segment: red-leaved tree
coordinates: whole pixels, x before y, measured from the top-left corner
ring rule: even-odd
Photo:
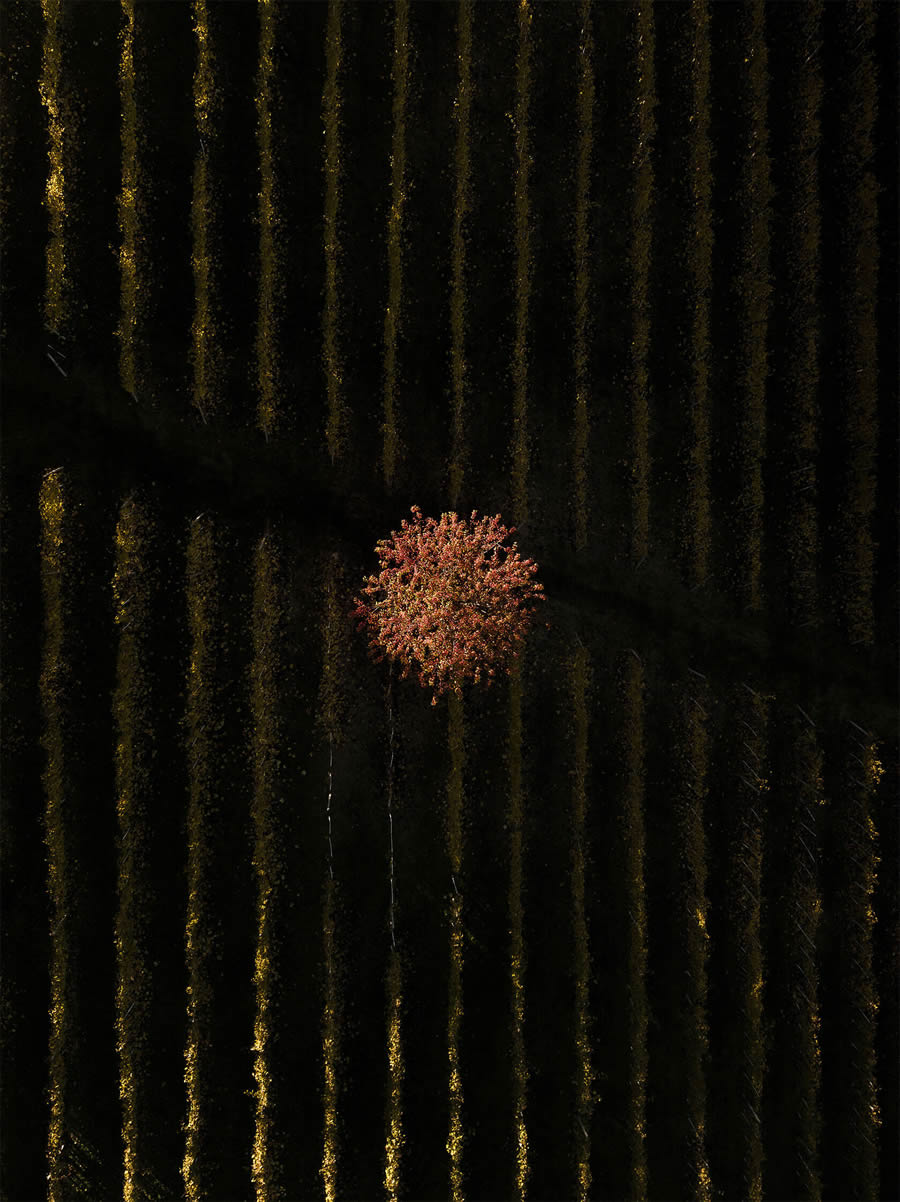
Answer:
[[[539,565],[519,557],[516,543],[504,547],[504,540],[516,530],[502,525],[498,516],[476,520],[477,510],[467,522],[452,512],[424,520],[420,507],[412,506],[413,521],[402,520],[402,529],[375,544],[382,571],[367,578],[362,591],[370,600],[354,598],[353,617],[361,619],[358,630],[369,629],[370,650],[377,662],[387,658],[402,665],[401,679],[416,668],[421,685],[433,688],[432,706],[451,687],[459,694],[464,680],[486,678],[489,686],[498,667],[509,669],[509,657],[515,658],[540,601],[545,600],[543,585],[533,579]]]

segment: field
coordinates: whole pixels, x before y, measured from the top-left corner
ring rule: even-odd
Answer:
[[[898,636],[898,6],[873,0],[545,2],[7,0],[0,12],[2,343],[0,874],[0,1197],[6,1202],[325,1199],[884,1200],[899,1198],[900,988]],[[376,550],[416,506],[427,515],[499,515],[547,593],[518,657],[493,678],[441,696],[372,654],[352,614]]]

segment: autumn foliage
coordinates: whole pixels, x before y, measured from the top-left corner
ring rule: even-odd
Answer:
[[[370,600],[354,598],[353,617],[361,619],[358,630],[368,629],[371,649],[379,663],[386,657],[403,665],[402,679],[415,667],[421,684],[433,687],[432,705],[437,705],[437,697],[452,687],[459,695],[463,680],[486,678],[489,686],[497,668],[518,655],[517,649],[528,630],[538,600],[545,600],[542,584],[532,579],[539,565],[519,557],[516,542],[509,547],[502,544],[516,529],[503,527],[498,516],[477,521],[474,509],[468,522],[453,512],[425,520],[419,507],[412,506],[414,521],[402,521],[402,529],[375,544],[381,567],[380,574],[368,577],[362,591]]]

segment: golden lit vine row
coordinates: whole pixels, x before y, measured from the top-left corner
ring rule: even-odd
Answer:
[[[396,421],[395,407],[397,375],[396,360],[400,326],[402,295],[402,265],[403,210],[406,198],[405,185],[406,146],[405,127],[408,84],[409,36],[408,24],[409,0],[395,0],[394,38],[392,75],[394,84],[391,165],[391,202],[388,223],[388,301],[384,322],[385,356],[383,447],[383,468],[386,487],[391,488],[400,451],[400,443]]]
[[[62,1202],[67,1195],[68,1159],[64,1154],[69,1140],[74,1083],[69,1079],[68,1051],[72,1035],[73,983],[70,968],[72,874],[66,780],[66,710],[72,683],[72,669],[68,654],[70,638],[67,592],[73,568],[69,535],[73,505],[60,469],[44,473],[39,496],[41,527],[41,578],[44,613],[44,626],[40,688],[43,717],[42,745],[46,758],[43,779],[45,799],[44,826],[48,860],[48,884],[51,923],[50,940],[49,1129],[47,1149],[48,1202]]]
[[[594,85],[594,50],[591,0],[580,0],[580,36],[578,52],[578,158],[576,176],[574,255],[575,263],[575,312],[574,345],[575,397],[573,458],[574,490],[574,544],[577,551],[583,550],[587,544],[588,512],[588,443],[589,439],[588,370],[588,297],[590,278],[589,243],[590,183],[592,170]]]
[[[514,192],[516,261],[515,298],[516,312],[513,363],[513,411],[512,506],[516,521],[520,527],[528,520],[528,478],[530,458],[527,417],[528,325],[533,269],[530,222],[529,181],[531,157],[529,135],[529,113],[533,49],[531,32],[532,12],[531,0],[518,0],[518,42],[516,88],[516,110],[513,122],[516,145],[516,166]]]
[[[635,97],[632,109],[633,151],[631,162],[632,178],[631,219],[629,247],[630,305],[632,326],[627,373],[631,422],[629,457],[631,516],[630,557],[632,565],[639,566],[649,554],[650,498],[649,415],[649,354],[651,305],[649,289],[653,228],[654,193],[653,144],[656,133],[656,108],[654,19],[651,0],[638,0],[632,9],[632,31],[635,79]]]
[[[816,464],[818,451],[820,318],[819,313],[821,220],[819,205],[819,166],[823,72],[821,55],[824,0],[814,0],[794,10],[798,23],[791,80],[792,96],[788,108],[790,131],[787,211],[789,227],[786,243],[786,291],[791,315],[787,330],[788,345],[785,356],[785,396],[789,421],[786,523],[784,533],[788,572],[786,584],[788,613],[792,621],[801,627],[815,622],[818,606],[816,571],[819,549]]]
[[[187,680],[188,773],[189,789],[187,824],[188,849],[187,868],[188,899],[185,936],[187,979],[187,1022],[185,1060],[185,1078],[187,1109],[182,1174],[187,1202],[197,1202],[207,1196],[214,1166],[211,1147],[214,1121],[211,1076],[213,1068],[212,1041],[214,1022],[211,970],[221,950],[221,936],[212,905],[213,848],[219,785],[219,759],[216,733],[221,717],[221,698],[216,676],[221,649],[221,614],[222,572],[216,547],[222,535],[213,519],[202,513],[190,523],[187,551],[187,602],[190,648],[190,661]]]
[[[512,1057],[514,1100],[514,1140],[516,1151],[515,1196],[524,1202],[530,1172],[526,1120],[528,1072],[524,1042],[524,981],[526,962],[523,928],[523,842],[522,761],[522,655],[521,651],[514,662],[510,675],[508,753],[510,777],[509,823],[510,833],[510,854],[509,905],[511,938],[510,953],[510,969],[512,1012]]]
[[[786,943],[790,992],[786,1022],[792,1067],[787,1079],[790,1100],[786,1111],[793,1125],[790,1134],[792,1196],[821,1200],[820,1153],[821,1125],[821,1061],[818,1037],[820,1025],[819,994],[819,972],[816,943],[822,908],[818,882],[819,859],[818,811],[826,804],[823,793],[823,757],[812,722],[799,708],[793,726],[790,755],[789,781],[792,805],[789,815],[788,849],[790,870]]]
[[[323,947],[326,973],[322,1023],[323,1059],[323,1138],[322,1161],[320,1168],[326,1202],[334,1202],[337,1195],[338,1145],[337,1107],[339,1090],[338,1075],[340,1024],[335,942],[335,925],[336,895],[334,878],[330,876],[326,881],[323,908]]]
[[[49,165],[45,194],[45,203],[49,219],[49,238],[46,249],[46,267],[44,317],[47,328],[61,338],[65,337],[65,327],[70,311],[70,284],[66,251],[67,214],[66,159],[66,130],[71,119],[63,89],[62,69],[61,26],[62,0],[41,0],[44,23],[44,38],[39,92],[48,117]]]
[[[325,205],[324,209],[325,301],[323,313],[323,359],[327,396],[326,442],[332,464],[342,453],[345,445],[347,414],[342,388],[343,380],[338,304],[339,292],[338,264],[340,251],[338,220],[340,181],[340,113],[341,103],[339,82],[342,54],[342,21],[344,0],[329,0],[325,47],[326,77],[323,92],[322,111],[325,145]]]
[[[268,442],[279,421],[279,371],[276,341],[276,302],[279,290],[278,271],[276,192],[274,179],[271,110],[274,69],[273,55],[276,23],[276,8],[274,0],[259,0],[260,35],[256,98],[260,175],[260,184],[258,216],[260,233],[259,252],[260,275],[255,346],[258,400],[257,415],[259,426]]]
[[[393,666],[389,670],[387,697],[389,728],[389,758],[387,774],[387,803],[390,838],[390,897],[389,924],[391,943],[386,980],[387,1015],[388,1091],[386,1114],[384,1186],[389,1202],[397,1202],[400,1190],[402,1156],[405,1143],[402,1097],[405,1070],[402,1041],[403,998],[402,993],[402,965],[395,937],[394,850],[393,838],[394,736]]]
[[[761,1108],[765,1061],[763,1030],[763,999],[764,977],[761,919],[764,807],[769,788],[768,774],[769,746],[768,734],[770,694],[759,694],[743,683],[735,696],[735,713],[740,730],[740,752],[735,769],[740,787],[736,789],[737,831],[731,850],[728,883],[729,929],[734,933],[737,988],[737,1012],[732,1019],[741,1067],[734,1077],[738,1100],[741,1195],[751,1202],[762,1202],[762,1156]]]
[[[283,1195],[283,1170],[277,1145],[278,1113],[272,1093],[272,1074],[275,1057],[273,1024],[275,1020],[279,952],[275,926],[283,893],[285,874],[279,821],[284,784],[285,725],[282,713],[283,680],[280,672],[286,617],[283,555],[277,536],[269,529],[258,541],[255,552],[252,612],[253,646],[251,688],[253,795],[251,808],[255,841],[253,864],[257,886],[257,928],[254,975],[255,1009],[253,1052],[256,1101],[251,1173],[257,1199],[262,1201]]]
[[[77,797],[69,778],[80,759],[80,736],[77,729],[81,672],[77,672],[78,636],[73,602],[83,582],[79,542],[83,534],[82,502],[74,500],[72,485],[61,467],[43,473],[38,500],[40,520],[40,576],[44,618],[39,689],[42,717],[41,744],[45,758],[42,779],[44,798],[44,842],[47,850],[49,913],[49,1036],[45,1098],[49,1106],[46,1173],[48,1202],[60,1202],[73,1197],[95,1198],[101,1169],[99,1151],[76,1127],[78,1113],[79,1067],[87,1050],[81,1037],[83,1000],[76,979],[79,948],[79,882],[82,866],[77,847]]]
[[[849,81],[848,94],[841,108],[838,142],[842,149],[841,179],[845,194],[842,209],[842,316],[842,394],[845,399],[843,438],[846,456],[839,517],[838,584],[838,612],[847,637],[852,644],[872,645],[874,638],[873,586],[874,580],[874,549],[872,523],[875,507],[878,436],[878,376],[876,308],[878,297],[878,187],[874,170],[874,140],[877,112],[877,77],[872,47],[875,30],[875,7],[871,0],[864,0],[841,9]]]
[[[450,957],[448,987],[449,1122],[446,1146],[450,1160],[450,1192],[453,1202],[464,1202],[462,1160],[464,1137],[463,1120],[463,1092],[459,1060],[459,1041],[463,1011],[462,975],[463,971],[463,949],[462,894],[458,886],[461,872],[463,833],[462,813],[463,805],[463,774],[465,759],[463,697],[451,689],[448,702],[448,742],[450,754],[450,772],[448,782],[447,834],[453,892],[450,905]]]
[[[459,13],[457,54],[459,65],[458,89],[453,111],[457,127],[455,154],[455,170],[456,184],[452,239],[451,265],[452,271],[450,312],[451,326],[451,371],[453,392],[452,437],[449,471],[449,489],[453,506],[457,506],[462,490],[468,455],[465,433],[465,379],[466,371],[465,348],[465,258],[466,244],[462,231],[471,205],[470,186],[470,155],[469,142],[472,89],[471,78],[473,0],[459,0]]]
[[[116,737],[115,774],[119,834],[118,855],[118,904],[115,927],[117,976],[116,1023],[120,1099],[122,1108],[123,1196],[126,1202],[136,1202],[145,1193],[142,1183],[149,1169],[146,1136],[148,1127],[147,1096],[151,1051],[147,1036],[151,997],[151,972],[147,925],[153,890],[147,864],[153,808],[152,780],[157,749],[152,690],[151,647],[153,614],[160,601],[159,583],[150,564],[158,534],[155,515],[143,499],[132,494],[123,501],[115,533],[115,565],[112,583],[115,622],[119,632],[113,709]]]
[[[678,761],[678,779],[675,807],[681,875],[680,901],[683,907],[684,959],[687,982],[681,1026],[684,1054],[684,1088],[682,1117],[689,1129],[687,1165],[691,1196],[698,1202],[710,1202],[712,1195],[705,1136],[706,1116],[706,1085],[705,1074],[708,1051],[707,997],[709,950],[706,845],[704,814],[708,790],[709,756],[708,743],[709,692],[704,678],[694,673],[695,678],[680,698],[675,743]]]
[[[590,1132],[594,1099],[593,1086],[594,1076],[590,1030],[589,995],[591,971],[589,935],[585,901],[585,885],[587,838],[586,818],[587,802],[586,781],[588,770],[588,709],[587,702],[590,668],[587,651],[580,639],[570,665],[574,740],[572,843],[572,900],[575,959],[574,1036],[576,1060],[574,1142],[577,1197],[584,1202],[590,1197],[592,1181],[590,1162],[591,1149]]]
[[[879,1198],[878,1130],[881,1121],[876,1074],[875,1034],[879,1007],[877,984],[873,967],[873,928],[877,918],[872,905],[880,857],[877,853],[878,836],[873,817],[874,797],[884,771],[877,754],[877,746],[869,734],[844,727],[842,785],[835,809],[835,846],[837,850],[834,931],[837,943],[839,993],[836,1028],[840,1033],[833,1046],[834,1072],[843,1085],[841,1104],[841,1137],[836,1166],[835,1196],[858,1199]]]
[[[323,905],[323,944],[325,975],[322,1023],[323,1058],[323,1134],[322,1163],[320,1169],[326,1202],[336,1202],[338,1178],[338,1116],[341,1012],[340,987],[335,923],[338,897],[334,866],[332,826],[333,762],[334,746],[341,742],[344,720],[344,696],[341,682],[345,678],[347,667],[347,647],[341,633],[342,614],[338,598],[341,588],[341,572],[337,554],[333,553],[326,564],[321,628],[322,646],[322,671],[319,689],[317,723],[327,736],[329,744],[329,771],[326,815],[328,846],[328,875],[325,881]]]
[[[386,1134],[384,1188],[389,1202],[398,1202],[400,1191],[400,1176],[404,1143],[402,1095],[404,1075],[404,1065],[402,1041],[402,970],[399,950],[394,946],[390,949],[387,979],[388,1022],[388,1102],[386,1120]]]
[[[762,563],[764,527],[763,465],[766,453],[767,339],[771,287],[769,279],[771,175],[767,142],[768,58],[765,36],[765,0],[750,0],[743,12],[745,21],[743,82],[746,131],[740,170],[740,192],[743,223],[737,284],[739,355],[738,359],[739,431],[739,481],[735,515],[737,541],[736,580],[737,595],[743,608],[756,612],[764,606]]]
[[[117,333],[119,340],[119,371],[122,387],[136,399],[138,391],[138,371],[136,361],[136,331],[139,307],[143,294],[139,270],[139,193],[140,177],[138,151],[138,132],[134,56],[135,12],[134,0],[121,0],[124,22],[121,32],[121,53],[119,73],[121,116],[122,174],[118,200],[120,292],[120,315]]]
[[[691,95],[688,137],[691,202],[687,272],[691,316],[689,426],[690,436],[687,452],[687,497],[682,542],[687,554],[689,588],[698,589],[705,584],[709,575],[711,538],[710,464],[711,460],[709,376],[710,370],[710,326],[712,282],[713,230],[711,201],[712,186],[710,126],[710,17],[708,0],[692,0],[689,13],[691,45]]]
[[[193,97],[198,147],[195,158],[191,212],[192,232],[192,262],[194,281],[194,314],[192,325],[193,402],[205,422],[220,400],[218,393],[220,382],[218,349],[216,345],[216,331],[214,266],[216,259],[211,244],[216,216],[213,189],[209,178],[210,152],[214,137],[217,97],[213,80],[213,65],[207,0],[192,0],[193,27],[197,46],[197,59],[193,82]]]
[[[627,938],[628,1045],[629,1049],[628,1095],[625,1120],[630,1176],[630,1197],[637,1202],[647,1197],[646,1104],[648,1061],[647,1036],[649,1020],[646,977],[647,967],[647,925],[644,871],[645,839],[644,810],[644,705],[644,667],[636,652],[629,650],[624,661],[622,706],[623,718],[624,793],[622,820],[624,849],[626,904],[630,921],[626,924]]]

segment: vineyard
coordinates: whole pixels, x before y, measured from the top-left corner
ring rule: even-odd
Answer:
[[[898,6],[884,2],[437,0],[5,0],[0,9],[0,354],[0,691],[0,1198],[3,1202],[370,1199],[847,1200],[900,1198],[900,707],[898,703]],[[386,540],[413,547],[411,513],[449,546],[434,593],[416,593],[399,568],[391,622],[366,607]],[[530,625],[494,620],[488,580],[507,604],[533,567],[540,604]],[[372,646],[421,647],[437,620],[422,674]],[[465,563],[466,548],[492,545],[493,560]]]

